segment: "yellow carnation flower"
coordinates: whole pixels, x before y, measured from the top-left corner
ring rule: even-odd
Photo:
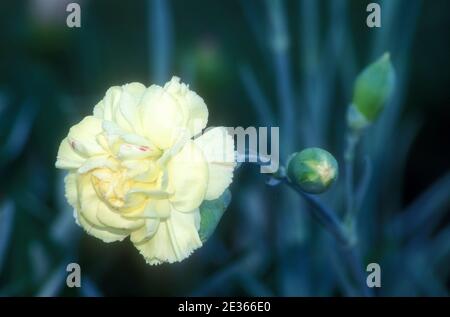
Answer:
[[[217,199],[231,183],[235,164],[233,139],[223,127],[213,128],[198,137],[207,124],[208,110],[202,98],[175,77],[162,87],[154,85],[147,88],[139,82],[110,88],[103,99],[95,107],[92,116],[88,116],[70,129],[66,138],[61,142],[55,167],[69,171],[64,181],[67,200],[73,208],[76,221],[88,233],[106,242],[120,241],[128,236],[149,264],[181,261],[202,245],[199,235],[200,217],[199,207],[203,201]]]

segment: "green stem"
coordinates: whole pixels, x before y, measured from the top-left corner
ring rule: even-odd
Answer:
[[[360,134],[359,131],[350,130],[347,134],[347,143],[344,156],[345,164],[346,211],[344,221],[351,239],[356,245],[357,238],[356,227],[358,208],[359,210],[359,202],[355,201],[354,178],[355,150],[360,138]],[[366,286],[363,272],[361,271],[362,265],[361,259],[356,248],[354,248],[347,250],[343,250],[345,256],[350,265],[355,279],[361,283],[361,288],[363,291],[365,296],[370,296],[371,294],[370,290]]]
[[[345,248],[352,246],[354,243],[348,234],[345,229],[337,218],[335,212],[331,210],[317,199],[315,196],[308,194],[301,190],[299,186],[293,183],[286,178],[284,178],[283,182],[293,189],[305,199],[313,208],[311,209],[312,213],[312,216],[318,220],[336,239],[339,243],[339,244]]]
[[[365,277],[362,269],[363,267],[357,248],[356,239],[354,239],[354,235],[346,229],[338,219],[335,212],[321,202],[314,196],[303,192],[298,185],[294,184],[285,177],[283,177],[281,181],[301,195],[312,207],[312,214],[334,237],[341,247],[340,251],[344,258],[351,272],[353,278],[360,286],[363,296],[370,296],[372,295],[365,282]]]
[[[353,277],[358,284],[362,292],[363,296],[369,297],[373,295],[372,290],[367,286],[366,282],[366,278],[364,274],[363,265],[359,252],[355,245],[353,247],[345,249],[340,249],[343,256],[351,270]]]
[[[356,219],[356,214],[354,193],[354,165],[355,149],[357,144],[359,140],[359,134],[352,131],[350,131],[347,136],[347,144],[344,156],[345,164],[345,172],[346,176],[345,180],[346,198],[346,207],[345,222],[353,233]]]

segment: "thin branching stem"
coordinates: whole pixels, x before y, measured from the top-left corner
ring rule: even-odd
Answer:
[[[318,200],[315,196],[308,194],[301,190],[299,186],[293,183],[286,178],[282,181],[293,189],[305,199],[313,208],[311,209],[312,213],[312,216],[318,220],[336,239],[342,247],[350,247],[353,243],[338,219],[335,212]]]
[[[364,170],[363,175],[360,181],[357,186],[358,190],[356,192],[355,203],[355,207],[354,205],[355,210],[360,210],[360,209],[365,198],[368,190],[369,189],[370,181],[372,177],[372,164],[370,159],[367,155],[364,160]]]
[[[299,188],[299,186],[291,182],[287,178],[283,178],[283,182],[298,193],[300,195],[309,203],[311,207],[312,216],[318,220],[333,236],[340,246],[340,251],[346,262],[351,272],[353,278],[358,284],[364,296],[370,296],[372,295],[365,283],[365,277],[362,269],[363,267],[358,251],[356,240],[354,234],[346,229],[336,216],[336,213],[314,196],[306,193]]]
[[[351,131],[349,131],[347,135],[347,144],[346,149],[344,154],[345,166],[345,179],[346,201],[346,208],[345,221],[350,227],[354,226],[356,214],[354,192],[354,163],[355,151],[359,138],[359,136]]]

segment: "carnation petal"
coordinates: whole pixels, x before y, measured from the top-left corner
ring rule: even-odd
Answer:
[[[99,208],[99,204],[102,203],[95,190],[91,182],[91,175],[79,175],[77,185],[78,194],[79,208],[80,212],[86,220],[88,220],[91,224],[101,228],[107,227],[98,220],[97,216],[97,212]]]
[[[143,216],[145,217],[154,218],[166,218],[170,216],[171,208],[169,201],[165,199],[160,199],[162,200],[153,200],[149,202],[144,210]]]
[[[122,241],[127,235],[128,237],[128,232],[115,229],[111,228],[99,227],[93,224],[86,219],[83,214],[77,211],[77,219],[82,228],[89,234],[107,243],[118,241]]]
[[[164,89],[169,93],[176,99],[187,119],[186,126],[190,132],[190,136],[194,136],[201,132],[206,126],[208,119],[208,110],[206,105],[203,99],[197,94],[189,88],[186,84],[182,83],[178,77],[174,76],[170,81],[165,84]]]
[[[198,208],[204,198],[208,181],[208,168],[204,157],[199,147],[192,141],[188,141],[180,152],[173,156],[167,166],[169,178],[169,188],[175,193],[169,199],[173,207],[179,211],[188,212]]]
[[[234,151],[234,140],[224,127],[215,127],[194,140],[195,144],[201,149],[208,165],[208,183],[205,198],[207,200],[213,200],[218,198],[232,182],[233,172],[235,166]]]
[[[67,137],[70,146],[74,152],[83,157],[89,157],[97,155],[100,155],[105,153],[104,149],[98,144],[96,136],[102,132],[102,123],[99,119],[92,116],[87,116],[80,122],[72,127],[71,128]]]
[[[179,105],[173,97],[158,86],[151,86],[146,91],[141,101],[140,109],[142,117],[142,121],[144,129],[143,134],[149,138],[151,142],[161,149],[168,149],[174,144],[178,137],[185,129],[185,119]]]
[[[130,235],[130,240],[135,244],[142,243],[149,240],[157,232],[160,222],[159,218],[153,218],[151,219],[146,219],[143,226],[138,229],[133,231]]]
[[[148,240],[143,243],[135,243],[136,247],[144,257],[149,264],[157,264],[165,262],[174,263],[172,262],[181,261],[186,258],[196,249],[202,246],[196,227],[196,214],[200,212],[197,209],[190,213],[182,213],[172,209],[171,216],[165,220],[161,221],[155,234]]]
[[[55,166],[62,169],[78,169],[86,160],[89,157],[97,155],[101,155],[105,153],[105,151],[97,142],[96,136],[102,131],[100,120],[91,116],[89,116],[84,118],[81,122],[75,125],[71,128],[67,137],[62,141],[58,150],[57,159]]]
[[[145,86],[139,83],[132,83],[122,86],[121,89],[122,89],[119,104],[114,114],[114,118],[116,123],[125,130],[134,132],[138,133],[142,133],[142,125],[138,106],[143,96],[146,89]]]
[[[73,150],[68,141],[66,137],[61,143],[58,150],[57,159],[55,166],[61,169],[77,169],[84,163],[86,159]]]
[[[107,205],[102,202],[100,202],[98,206],[97,213],[96,215],[98,220],[105,226],[110,227],[117,229],[128,230],[133,230],[138,228],[144,225],[144,220],[135,219],[131,220],[126,218],[122,216],[118,213],[111,210]]]
[[[115,86],[109,88],[106,93],[104,98],[102,103],[101,101],[94,109],[94,115],[98,114],[99,115],[103,115],[102,120],[110,121],[114,121],[115,113],[120,101],[121,91],[122,93],[121,87]],[[98,107],[104,111],[95,109]]]
[[[76,185],[77,178],[77,174],[72,172],[71,172],[66,175],[64,179],[65,187],[65,196],[70,205],[74,208],[77,208],[78,201],[77,184]]]

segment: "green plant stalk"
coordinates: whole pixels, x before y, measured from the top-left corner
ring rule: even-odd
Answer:
[[[345,229],[335,215],[335,213],[322,203],[314,196],[306,193],[296,184],[292,182],[286,178],[282,181],[299,194],[313,207],[313,211],[312,215],[334,236],[341,246],[345,248],[351,247],[355,243],[350,238]]]
[[[307,194],[301,190],[299,186],[291,182],[285,177],[281,181],[294,190],[300,195],[311,205],[312,214],[335,238],[341,248],[340,251],[344,258],[351,272],[353,278],[360,286],[363,296],[370,296],[372,295],[369,289],[365,283],[365,277],[362,268],[363,268],[360,257],[358,253],[355,235],[346,228],[338,219],[335,212],[318,200],[315,196]]]
[[[346,203],[345,223],[348,227],[351,233],[355,236],[355,226],[357,214],[357,210],[355,207],[354,182],[354,164],[355,150],[360,138],[360,136],[358,132],[350,130],[347,134],[347,142],[346,149],[344,154],[345,168],[345,181]]]

